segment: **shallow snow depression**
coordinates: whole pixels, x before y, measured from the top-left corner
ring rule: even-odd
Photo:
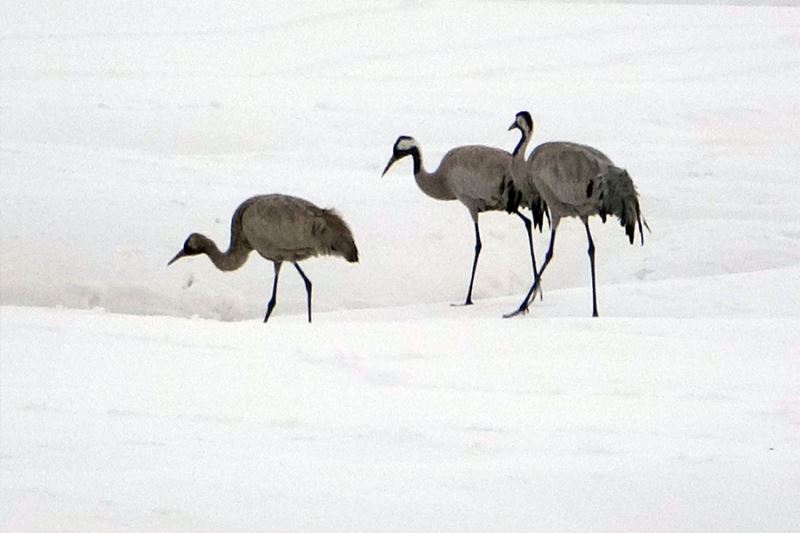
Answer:
[[[795,170],[797,157],[800,8],[775,6],[474,2],[437,5],[383,5],[217,6],[212,3],[47,3],[0,6],[0,240],[0,531],[793,531],[800,506],[800,333],[800,191]],[[499,318],[516,307],[531,281],[524,231],[517,218],[494,212],[480,216],[483,245],[471,308],[449,306],[463,300],[472,259],[473,227],[463,205],[429,199],[415,186],[408,161],[379,177],[398,134],[415,136],[431,169],[452,146],[475,143],[512,149],[518,139],[505,129],[519,110],[530,110],[536,124],[533,143],[566,139],[596,146],[629,171],[641,193],[642,209],[652,229],[643,246],[630,246],[616,222],[591,221],[597,256],[599,319],[593,320],[585,233],[576,220],[563,221],[543,294],[524,319]],[[298,276],[282,274],[278,305],[267,327],[259,323],[271,288],[272,266],[255,256],[239,271],[222,274],[203,256],[165,267],[191,231],[200,231],[226,247],[232,210],[249,195],[275,192],[293,194],[339,211],[352,227],[362,260],[355,266],[323,257],[302,264],[314,284],[314,325],[305,323],[305,291]],[[537,233],[535,247],[541,258],[548,240]]]

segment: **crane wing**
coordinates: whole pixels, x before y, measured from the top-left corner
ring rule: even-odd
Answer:
[[[503,150],[484,146],[464,146],[452,150],[445,155],[437,172],[447,176],[451,189],[459,200],[472,211],[479,212],[489,210],[506,209],[509,204],[514,204],[513,211],[519,201],[515,196],[511,170],[512,161],[511,154]]]

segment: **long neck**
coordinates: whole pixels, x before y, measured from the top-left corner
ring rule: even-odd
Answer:
[[[512,160],[511,164],[512,172],[512,178],[519,190],[524,188],[525,177],[527,170],[527,165],[525,157],[525,152],[531,137],[530,132],[520,129],[521,137],[512,154]]]
[[[205,240],[203,247],[202,252],[206,254],[218,269],[224,271],[230,271],[238,269],[246,262],[250,249],[239,245],[237,239],[232,239],[229,249],[223,253],[211,239],[203,236]]]
[[[414,174],[415,180],[419,188],[427,195],[435,199],[444,200],[450,200],[455,199],[446,180],[441,177],[438,170],[433,173],[427,172],[424,167],[421,154],[418,148],[414,147],[411,155],[412,155],[414,166]]]
[[[520,139],[513,152],[512,151],[512,156],[515,158],[521,157],[524,161],[525,156],[525,152],[530,141],[531,137],[530,133],[520,129],[521,135]]]

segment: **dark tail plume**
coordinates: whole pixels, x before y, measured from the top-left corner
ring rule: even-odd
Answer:
[[[523,198],[523,194],[515,185],[510,177],[504,180],[503,187],[503,192],[506,204],[505,209],[509,214],[517,212],[520,207],[526,207],[530,209],[534,228],[542,232],[544,217],[546,216],[549,223],[550,219],[549,211],[546,204],[537,191],[529,198]]]
[[[321,245],[320,253],[327,255],[338,255],[344,258],[349,262],[358,262],[359,258],[358,250],[351,231],[349,227],[334,209],[327,209],[322,211],[322,215],[315,225],[314,229],[315,233],[319,236]]]
[[[643,246],[643,219],[635,186],[626,169],[611,166],[605,175],[600,176],[594,180],[587,190],[587,196],[591,195],[593,187],[597,192],[601,206],[599,214],[604,223],[608,214],[618,217],[632,245],[633,243],[637,226],[640,234],[641,243]],[[645,220],[644,226],[650,229]]]

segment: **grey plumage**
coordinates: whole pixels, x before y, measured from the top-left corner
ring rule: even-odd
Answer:
[[[275,305],[278,277],[283,262],[288,261],[294,265],[304,282],[307,294],[308,321],[311,322],[311,282],[297,263],[302,260],[319,255],[341,256],[349,262],[358,262],[358,251],[349,227],[334,210],[321,208],[301,198],[278,194],[256,196],[245,200],[235,211],[232,217],[230,245],[227,251],[221,252],[212,240],[201,234],[193,233],[187,238],[181,251],[169,261],[168,265],[185,256],[206,254],[218,269],[228,271],[240,268],[253,250],[274,263],[274,275],[272,296],[268,303],[264,323],[268,320]]]
[[[470,281],[465,305],[472,304],[472,292],[478,259],[482,246],[478,221],[479,214],[486,211],[504,211],[518,215],[524,222],[528,238],[533,271],[537,272],[531,234],[531,220],[519,212],[521,197],[512,178],[512,155],[501,149],[478,145],[457,147],[446,153],[436,171],[430,173],[424,168],[420,147],[416,140],[408,136],[400,136],[395,142],[392,155],[383,172],[383,176],[395,162],[407,156],[412,156],[415,180],[420,189],[430,197],[440,200],[459,200],[468,210],[473,222],[475,233],[475,249]],[[534,226],[541,230],[543,218],[543,209],[532,209]]]
[[[536,274],[530,290],[516,311],[506,316],[511,316],[527,311],[531,299],[539,289],[542,274],[552,258],[556,231],[562,217],[578,217],[583,222],[589,243],[589,253],[592,282],[593,316],[598,316],[594,259],[594,244],[590,232],[588,218],[598,214],[605,223],[608,215],[617,216],[632,245],[637,227],[643,244],[642,224],[646,225],[641,213],[637,191],[627,171],[614,165],[606,155],[593,147],[569,142],[549,142],[537,146],[525,162],[524,153],[515,154],[513,179],[524,197],[533,187],[539,192],[550,209],[551,221],[551,233],[549,247],[542,267]],[[520,116],[526,117],[531,124],[529,112],[517,113],[517,121],[511,126],[520,129],[522,136],[530,136],[530,131],[521,125]]]

